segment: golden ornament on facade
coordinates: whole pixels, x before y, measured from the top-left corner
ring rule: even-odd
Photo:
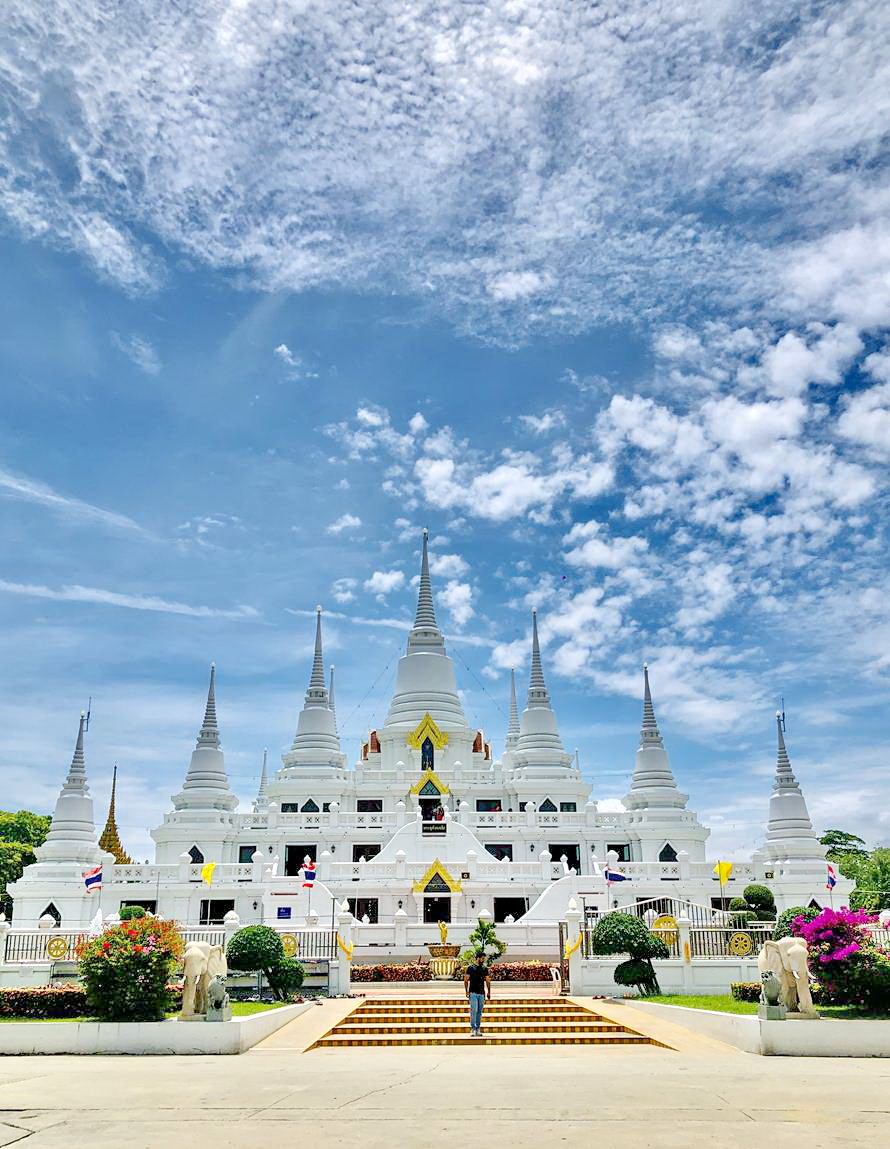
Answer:
[[[753,951],[754,945],[750,935],[740,932],[736,932],[731,935],[729,939],[728,946],[730,953],[736,957],[748,957]]]
[[[46,949],[48,956],[55,960],[66,959],[68,952],[68,940],[62,937],[54,937],[49,939]]]
[[[664,942],[669,947],[673,946],[676,942],[678,938],[678,925],[674,916],[670,914],[663,914],[656,918],[651,927]]]
[[[293,957],[298,953],[299,945],[297,937],[292,934],[283,934],[281,937],[283,952],[286,957]]]

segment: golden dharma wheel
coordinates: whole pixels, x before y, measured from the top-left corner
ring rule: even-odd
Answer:
[[[659,937],[664,941],[667,946],[671,946],[675,944],[678,938],[678,925],[676,920],[672,914],[663,914],[656,918],[651,927],[652,931],[656,932]]]
[[[62,959],[68,956],[68,943],[67,939],[60,937],[54,937],[49,939],[46,947],[48,956],[56,960]]]
[[[291,934],[284,934],[281,938],[284,954],[287,957],[292,957],[296,955],[298,951],[298,940],[296,936]]]
[[[754,945],[750,935],[740,932],[736,932],[731,935],[729,939],[728,946],[730,952],[733,956],[740,957],[745,957],[750,955],[753,951]]]

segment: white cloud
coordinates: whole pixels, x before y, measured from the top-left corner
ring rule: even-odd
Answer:
[[[584,523],[576,523],[564,539],[565,544],[579,544],[566,551],[566,561],[573,566],[591,568],[605,568],[617,570],[639,563],[648,549],[648,541],[640,536],[604,538],[599,536],[603,533],[601,524],[595,521]]]
[[[565,426],[566,422],[565,413],[561,410],[550,410],[539,416],[528,414],[518,416],[518,420],[525,429],[536,435],[542,435]]]
[[[327,526],[326,533],[336,535],[348,530],[354,529],[362,525],[362,521],[360,517],[347,512]]]
[[[274,353],[287,369],[287,375],[289,379],[317,378],[317,372],[310,371],[306,366],[301,358],[292,351],[285,342],[274,347]]]
[[[399,589],[405,585],[406,579],[404,572],[399,570],[380,571],[376,570],[364,583],[364,589],[382,598],[394,590]]]
[[[145,537],[150,537],[148,532],[132,519],[124,515],[109,511],[84,501],[60,494],[43,482],[0,468],[0,493],[15,499],[36,504],[55,511],[65,520],[93,522],[113,529],[136,533]]]
[[[438,553],[432,552],[429,558],[431,572],[435,575],[446,578],[456,578],[465,574],[469,569],[469,565],[460,555],[452,553]]]
[[[426,430],[429,425],[422,413],[418,412],[407,422],[412,435],[420,435]]]
[[[339,603],[349,603],[355,599],[354,590],[358,584],[358,580],[350,577],[344,577],[335,580],[332,585],[332,594],[335,600]]]
[[[462,628],[475,614],[475,610],[472,604],[473,591],[471,586],[466,583],[453,580],[448,582],[438,594],[438,599],[448,610],[456,626]]]
[[[45,586],[0,580],[0,592],[62,602],[74,602],[113,606],[143,611],[149,611],[203,618],[216,618],[234,620],[245,620],[259,617],[258,611],[253,607],[241,605],[231,609],[197,606],[164,599],[156,595],[121,593],[98,588],[76,585],[53,589]]]
[[[145,373],[149,375],[158,375],[161,370],[161,362],[157,351],[150,341],[140,336],[133,334],[125,336],[113,331],[111,335],[111,341],[121,352],[127,356]]]
[[[810,383],[835,384],[839,382],[844,372],[863,346],[856,330],[845,324],[839,324],[832,328],[826,328],[820,324],[811,326],[810,332],[817,336],[808,341],[793,331],[788,332],[774,345],[768,349],[763,358],[762,366],[768,381],[767,385],[770,392],[780,396],[800,394]]]
[[[495,300],[511,302],[540,294],[549,284],[549,278],[533,271],[526,271],[518,272],[512,271],[500,274],[489,280],[488,291]]]

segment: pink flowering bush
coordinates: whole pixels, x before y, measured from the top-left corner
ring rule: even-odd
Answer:
[[[792,925],[792,932],[808,942],[810,973],[817,985],[824,1000],[876,1009],[890,1008],[890,956],[875,945],[864,926],[876,919],[865,911],[843,908],[839,910],[825,909],[810,922],[799,916]]]

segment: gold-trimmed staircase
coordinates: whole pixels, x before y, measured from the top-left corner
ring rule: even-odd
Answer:
[[[467,1001],[462,998],[406,997],[367,1000],[313,1044],[312,1048],[339,1048],[359,1046],[442,1045],[531,1045],[536,1044],[659,1045],[656,1041],[620,1023],[606,1019],[595,1012],[565,998],[520,997],[495,999],[486,1003],[482,1021],[482,1035],[476,1038],[470,1033]]]

